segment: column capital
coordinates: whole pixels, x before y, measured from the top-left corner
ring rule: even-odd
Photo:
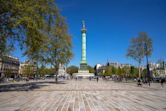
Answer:
[[[81,31],[82,33],[86,33],[85,21],[83,19],[82,22],[82,27]]]

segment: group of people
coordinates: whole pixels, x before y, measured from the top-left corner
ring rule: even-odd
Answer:
[[[148,83],[149,87],[150,86],[150,82],[152,81],[149,80],[145,82],[141,81],[143,80],[139,78],[137,80],[137,84],[138,86],[142,86],[143,84],[141,83]],[[161,78],[159,82],[160,82],[162,88],[164,88],[164,86],[165,78]]]
[[[94,78],[92,77],[87,78],[89,79],[90,82],[92,79],[96,79],[97,83],[99,81],[99,77],[98,76]],[[75,77],[75,80],[81,80],[83,78],[81,77]]]

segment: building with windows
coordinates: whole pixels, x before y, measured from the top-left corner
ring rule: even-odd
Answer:
[[[129,64],[123,64],[116,62],[109,62],[105,65],[108,66],[112,66],[116,68],[121,67],[119,68],[127,67],[131,67],[131,65]]]
[[[66,72],[66,69],[64,65],[60,64],[59,63],[58,74],[60,76],[65,76]]]
[[[21,62],[19,69],[19,74],[23,77],[24,76],[25,77],[29,76],[27,77],[32,77],[33,76],[34,77],[36,73],[37,69],[37,67],[34,62],[30,61],[26,61],[22,63]]]
[[[98,75],[101,75],[105,73],[107,67],[110,66],[115,67],[113,68],[118,68],[131,67],[131,65],[129,64],[123,64],[116,62],[108,62],[104,65],[98,64],[95,65],[95,69],[96,69]]]
[[[150,70],[151,71],[153,72],[153,76],[156,77],[166,77],[166,62],[162,61],[164,62],[158,63],[151,63],[149,64]]]
[[[18,75],[19,77],[19,66],[20,64],[19,59],[11,56],[6,55],[1,57],[0,58],[0,77],[3,78],[3,77],[16,78]]]

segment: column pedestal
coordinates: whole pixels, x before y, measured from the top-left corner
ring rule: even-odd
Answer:
[[[87,63],[81,63],[80,66],[80,70],[87,70]]]

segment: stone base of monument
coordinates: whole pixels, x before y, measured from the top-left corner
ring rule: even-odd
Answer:
[[[73,76],[76,77],[88,78],[89,77],[94,77],[94,74],[93,73],[89,73],[89,71],[87,70],[78,70],[78,73],[74,73]]]

